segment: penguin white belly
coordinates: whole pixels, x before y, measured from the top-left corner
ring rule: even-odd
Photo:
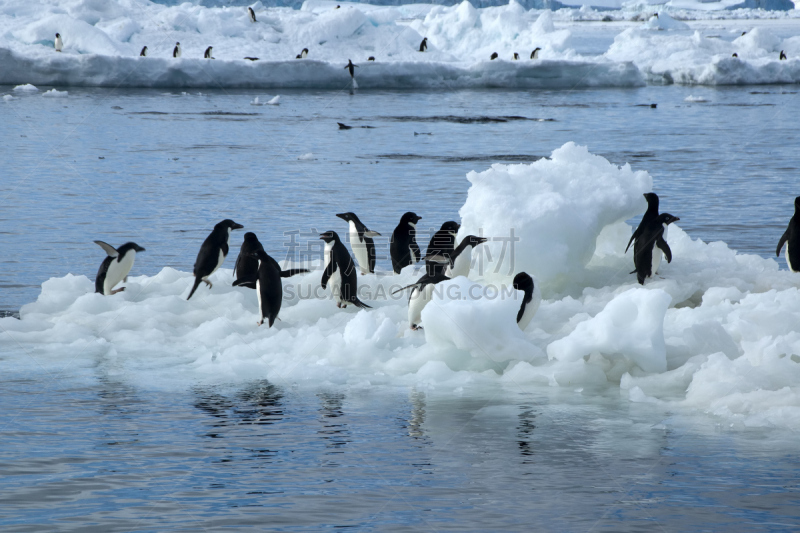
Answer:
[[[412,327],[421,325],[421,313],[425,306],[430,302],[435,284],[428,284],[421,290],[415,287],[412,291],[409,301],[408,314],[409,322]]]
[[[338,267],[337,270],[333,273],[329,279],[329,285],[331,290],[331,294],[336,298],[337,303],[348,303],[343,301],[341,297],[342,296],[341,281],[340,269]]]
[[[355,225],[353,221],[349,221],[350,232],[349,230],[351,248],[354,254],[357,263],[362,274],[366,274],[369,273],[369,261],[366,242],[361,242]]]
[[[220,268],[224,261],[225,257],[225,255],[222,249],[220,249],[219,254],[218,261],[212,272],[207,275],[203,279],[207,280],[214,273]]]
[[[652,269],[651,267],[652,276],[655,276],[659,268],[662,261],[663,252],[654,243],[652,253]],[[668,225],[662,224],[664,230],[663,235],[663,239],[666,241],[668,233]]]
[[[256,280],[256,291],[258,299],[258,306],[260,321],[262,324],[265,318],[263,313],[262,300],[261,293],[260,280]],[[261,262],[259,260],[259,268]]]
[[[472,246],[467,246],[456,259],[452,268],[448,266],[445,273],[448,277],[453,278],[460,276],[468,277],[470,271],[471,261]]]
[[[132,268],[134,261],[136,252],[134,250],[130,250],[118,261],[117,259],[113,259],[109,265],[104,283],[104,294],[109,295],[115,286],[126,278]]]
[[[785,259],[790,271],[795,272],[799,271],[795,267],[791,262],[789,251],[789,242],[787,239],[787,241],[784,248]],[[800,267],[800,265],[797,266]]]
[[[408,251],[410,258],[410,264],[413,265],[417,263],[417,259],[414,248],[410,246],[409,247],[409,253]]]
[[[527,303],[522,316],[518,323],[519,328],[524,331],[536,313],[541,303],[541,292],[537,283],[535,283],[531,301]]]

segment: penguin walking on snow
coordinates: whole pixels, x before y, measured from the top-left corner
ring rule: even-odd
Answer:
[[[97,240],[93,241],[100,246],[108,255],[101,264],[97,273],[95,284],[95,292],[105,295],[110,295],[124,291],[124,287],[115,290],[112,288],[122,281],[127,281],[127,277],[134,263],[136,253],[146,251],[144,248],[133,242],[128,242],[116,249],[110,245],[102,241]]]
[[[205,50],[204,57],[206,59],[215,59],[212,55],[212,46],[210,46]]]
[[[210,235],[206,238],[201,247],[194,266],[194,271],[195,281],[187,299],[191,298],[201,282],[205,282],[211,288],[212,284],[208,279],[222,264],[229,251],[229,242],[230,234],[233,229],[240,229],[244,226],[229,219],[226,219],[216,224]]]
[[[301,52],[301,53],[296,56],[296,59],[302,59],[306,58],[309,52],[308,48],[304,48]],[[352,72],[351,75],[352,77]]]
[[[530,59],[539,59],[539,53],[541,49],[542,48],[536,47],[532,52],[530,56]]]
[[[449,259],[455,248],[455,237],[461,225],[454,221],[446,221],[441,227],[431,238],[426,251],[426,257],[431,257],[431,260],[426,259],[426,271],[428,275],[433,277],[439,273],[444,274]],[[447,261],[434,260],[438,256],[443,256]]]
[[[781,50],[779,56],[779,60],[787,60],[787,56],[783,50]]]
[[[515,277],[513,281],[513,288],[524,292],[521,305],[516,318],[516,321],[520,329],[524,331],[528,325],[538,309],[542,299],[540,289],[531,276],[524,272],[520,272]]]
[[[145,46],[141,49],[140,56],[141,57],[146,57],[148,48],[149,47]]]
[[[252,23],[258,22],[257,21],[256,16],[254,10],[251,8],[253,7],[249,7],[247,8],[249,17]]]
[[[625,254],[630,247],[631,243],[639,238],[643,230],[643,228],[652,223],[658,215],[659,203],[659,197],[654,193],[650,192],[643,195],[648,203],[647,209],[639,225],[632,235],[627,246],[626,245]]]
[[[392,293],[395,294],[409,288],[412,289],[409,296],[408,307],[408,318],[411,331],[421,329],[421,312],[432,299],[434,289],[436,284],[449,279],[442,271],[432,275],[426,273],[415,283],[397,290]]]
[[[176,44],[173,50],[173,58],[180,58],[181,56],[181,47],[180,42],[176,42]]]
[[[399,223],[393,232],[390,241],[390,254],[394,272],[399,274],[404,267],[415,264],[421,260],[421,254],[420,249],[416,241],[416,224],[423,218],[412,212],[406,212],[401,218]]]
[[[55,36],[54,47],[56,52],[61,52],[63,48],[63,42],[60,33],[56,33]]]
[[[255,234],[251,232],[247,232],[244,236],[244,240],[241,246],[240,251],[235,263],[234,272],[236,279],[231,286],[239,286],[256,289],[256,285],[259,275],[259,260],[257,252],[265,250]],[[278,267],[279,277],[283,278],[290,277],[297,274],[310,272],[306,269],[296,269],[282,270]],[[271,256],[267,256],[273,261],[278,264]]]
[[[424,37],[420,44],[419,48],[419,52],[424,52],[426,51],[428,47],[427,42],[427,37]]]
[[[380,233],[370,230],[365,226],[355,214],[351,212],[337,214],[336,216],[348,222],[349,226],[349,235],[351,248],[358,264],[362,275],[369,273],[374,273],[376,258],[375,248],[373,237],[381,236]]]
[[[360,308],[371,308],[366,304],[360,301],[357,295],[357,277],[353,260],[336,232],[328,231],[320,235],[320,239],[325,242],[325,266],[321,281],[321,285],[323,289],[327,288],[328,282],[330,282],[332,294],[337,301],[337,307],[344,308],[350,303]]]
[[[630,273],[636,273],[638,282],[643,286],[645,279],[655,275],[661,263],[662,252],[666,256],[667,262],[671,263],[672,255],[671,250],[666,240],[668,229],[668,225],[681,219],[667,213],[662,213],[649,222],[640,224],[641,232],[634,245],[634,260],[635,270]]]
[[[268,328],[272,326],[281,308],[283,295],[281,278],[288,277],[295,274],[309,272],[305,269],[281,270],[277,261],[269,255],[262,248],[250,254],[250,258],[257,260],[257,267],[255,287],[257,293],[260,313],[260,321],[256,324],[261,325],[267,320]]]
[[[785,257],[788,267],[792,272],[796,272],[800,271],[800,196],[795,198],[795,212],[790,220],[786,230],[780,239],[776,251],[776,256],[779,256],[781,249],[785,246]]]

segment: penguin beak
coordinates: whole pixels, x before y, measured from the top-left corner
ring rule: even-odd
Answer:
[[[480,237],[478,237],[476,238],[477,244],[481,244],[487,242],[488,240],[488,238]]]
[[[673,223],[681,220],[680,219],[679,217],[674,217],[673,221],[672,221]]]
[[[337,214],[336,216],[346,221],[348,220],[346,214],[342,213],[341,214]]]
[[[234,223],[232,227],[232,229],[242,229],[244,226],[240,224],[236,223]]]
[[[143,252],[147,250],[143,247],[138,246],[137,252]]]

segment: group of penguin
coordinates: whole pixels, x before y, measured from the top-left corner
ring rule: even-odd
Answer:
[[[412,330],[421,329],[421,312],[432,298],[435,285],[458,276],[468,276],[474,248],[488,240],[469,234],[456,247],[456,237],[461,225],[454,221],[446,221],[431,238],[424,258],[416,241],[416,225],[422,218],[413,212],[405,212],[390,239],[390,254],[394,272],[399,274],[403,268],[425,261],[425,274],[414,283],[394,292],[410,289],[408,308],[409,323]],[[234,267],[235,280],[233,285],[257,290],[260,316],[258,326],[266,322],[270,328],[279,315],[283,296],[281,279],[310,271],[306,269],[281,269],[277,261],[266,252],[254,233],[247,232]],[[633,244],[634,272],[640,285],[657,273],[663,256],[671,263],[672,253],[666,239],[669,225],[681,219],[668,213],[659,213],[659,198],[654,192],[644,194],[648,207],[624,252]],[[319,235],[324,242],[324,269],[321,280],[323,290],[329,285],[339,308],[344,308],[351,304],[362,309],[371,308],[357,297],[358,279],[353,259],[337,233],[331,230]],[[202,281],[212,287],[208,278],[220,268],[229,252],[229,241],[232,230],[244,228],[242,224],[226,219],[217,224],[201,246],[193,270],[195,279],[187,299],[192,297]],[[124,290],[113,288],[127,278],[137,253],[146,249],[131,241],[117,248],[101,241],[95,241],[107,254],[98,271],[95,284],[96,293],[111,295]],[[349,212],[335,215],[348,223],[350,244],[362,276],[375,272],[376,257],[374,239],[382,234],[367,228],[355,213]],[[523,331],[529,324],[541,302],[541,290],[530,275],[520,271],[513,279],[513,287],[525,293],[515,321]],[[795,200],[795,212],[777,246],[776,257],[784,247],[787,264],[792,272],[800,272],[800,195]]]

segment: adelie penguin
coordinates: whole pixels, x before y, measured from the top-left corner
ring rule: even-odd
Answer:
[[[265,250],[255,234],[251,232],[247,232],[244,236],[244,240],[234,266],[234,274],[236,279],[231,286],[239,286],[256,289],[256,283],[258,279],[259,263],[257,252]],[[282,270],[278,267],[279,276],[284,278],[293,276],[297,274],[310,272],[306,269],[294,269]],[[275,260],[270,257],[273,262]]]
[[[262,248],[250,253],[249,259],[256,259],[257,265],[255,288],[257,293],[260,315],[259,327],[266,321],[271,328],[278,315],[282,304],[283,295],[281,278],[291,276],[295,274],[309,272],[304,269],[282,270],[276,260],[270,256]]]
[[[325,265],[321,281],[321,287],[325,290],[330,281],[332,295],[337,301],[337,307],[344,308],[350,303],[360,308],[371,308],[366,304],[360,301],[357,296],[357,278],[355,266],[349,253],[336,232],[328,231],[319,236],[325,243],[324,255],[325,259]]]
[[[191,298],[201,282],[205,283],[211,288],[212,284],[208,279],[222,264],[229,251],[229,240],[231,231],[235,229],[240,229],[244,226],[229,219],[226,219],[216,224],[210,235],[206,238],[201,247],[194,266],[194,271],[195,281],[187,299]]]
[[[181,56],[181,46],[179,42],[176,42],[176,44],[173,50],[173,58],[180,58]]]
[[[513,60],[519,60],[520,58],[519,54],[515,52],[512,57]]]
[[[789,269],[793,272],[800,272],[800,196],[795,198],[795,212],[789,222],[788,227],[780,239],[776,251],[776,256],[779,256],[781,249],[785,246],[785,258]]]
[[[427,37],[424,37],[420,44],[419,48],[419,52],[424,52],[426,51],[428,46],[427,43]]]
[[[258,22],[257,21],[256,16],[254,10],[253,11],[252,7],[248,7],[247,9],[249,17],[252,23]]]
[[[210,46],[205,50],[204,57],[206,59],[215,59],[212,55],[212,46]]]
[[[309,52],[308,48],[304,48],[296,57],[296,59],[302,59],[306,58]]]
[[[531,276],[524,272],[520,272],[515,277],[513,281],[513,288],[521,291],[524,293],[520,307],[516,319],[517,324],[521,330],[525,330],[538,309],[542,299],[540,289]]]
[[[93,241],[100,246],[108,255],[101,264],[97,273],[95,284],[95,292],[105,295],[111,295],[119,292],[124,291],[124,287],[116,290],[112,288],[123,281],[127,281],[127,277],[134,263],[136,253],[146,251],[144,248],[133,242],[128,242],[116,249],[110,245],[102,241],[97,240]]]
[[[146,57],[148,48],[149,47],[145,46],[141,49],[140,56],[141,57]]]
[[[652,223],[658,215],[659,205],[659,197],[654,193],[650,192],[643,195],[647,202],[648,206],[646,211],[639,225],[630,238],[628,245],[626,247],[625,252],[626,254],[631,244],[640,237],[643,228]]]
[[[671,249],[666,241],[669,224],[681,220],[668,213],[662,213],[653,220],[640,224],[641,232],[634,245],[634,260],[635,270],[630,273],[636,273],[638,282],[643,285],[645,280],[656,274],[661,263],[662,251],[669,264],[672,258]]]
[[[473,248],[487,241],[487,238],[468,235],[455,248],[449,258],[449,261],[446,260],[447,265],[444,272],[447,277],[452,278],[459,276],[468,277],[470,270],[472,259],[471,255]],[[427,256],[426,259],[435,262],[438,258]]]
[[[337,214],[336,216],[348,222],[349,226],[349,232],[350,244],[362,275],[369,273],[374,273],[376,259],[375,248],[373,237],[380,236],[380,233],[370,230],[365,226],[355,214],[351,212]]]
[[[349,58],[348,60],[348,64],[344,68],[349,71],[349,73],[352,79],[354,79],[354,68],[358,68],[358,65],[353,64],[351,60]]]
[[[55,36],[54,47],[56,52],[61,52],[63,48],[63,42],[60,33],[56,33]]]
[[[494,60],[498,58],[499,57],[497,52],[491,53],[490,60]]]
[[[530,56],[530,59],[538,59],[539,57],[539,53],[541,49],[542,48],[536,47],[532,52]]]
[[[430,239],[426,253],[427,257],[435,258],[438,256],[444,256],[448,261],[455,248],[455,238],[460,226],[456,221],[446,221],[441,227]],[[437,260],[426,260],[426,271],[429,276],[433,277],[440,273],[444,275],[447,263]]]
[[[779,60],[787,60],[787,57],[784,51],[782,50],[781,49],[779,56]]]
[[[416,240],[416,224],[423,218],[412,212],[406,212],[401,218],[399,223],[393,232],[390,241],[390,254],[394,272],[399,274],[404,267],[415,264],[421,260],[421,252]]]
[[[408,307],[408,318],[411,331],[421,329],[421,314],[426,305],[431,301],[435,285],[441,282],[449,279],[442,271],[432,275],[426,272],[416,283],[397,290],[392,293],[395,294],[409,288],[412,289],[409,296]]]

